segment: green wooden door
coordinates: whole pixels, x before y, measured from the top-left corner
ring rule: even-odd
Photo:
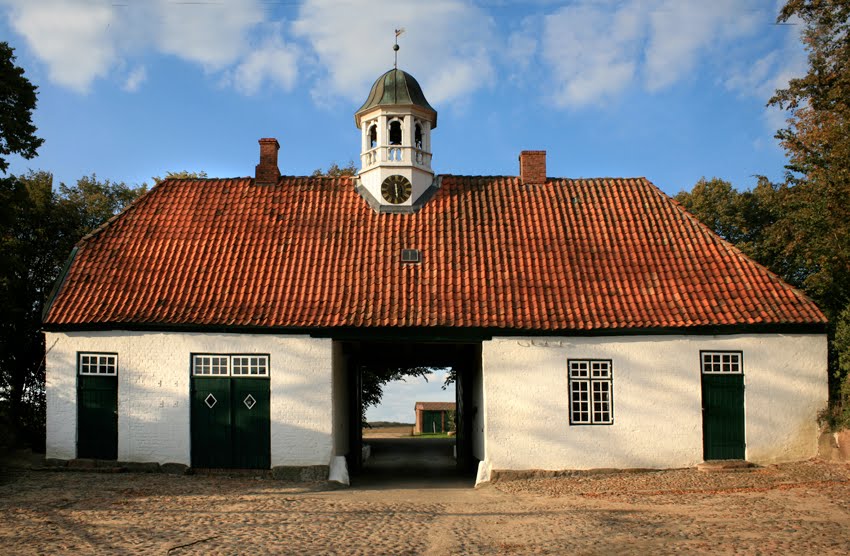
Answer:
[[[744,390],[743,374],[702,374],[702,381],[704,460],[732,459],[745,459]]]
[[[117,375],[101,376],[78,375],[78,400],[77,457],[111,460],[117,460],[118,429],[117,400]]]
[[[202,468],[245,468],[266,469],[270,468],[270,380],[262,378],[200,377],[194,376],[192,380],[191,441],[192,466]]]
[[[191,399],[191,452],[192,466],[202,468],[229,468],[233,466],[232,455],[232,446],[231,387],[229,378],[219,378],[193,377]]]
[[[439,433],[443,432],[442,423],[441,412],[437,411],[423,411],[423,433]]]
[[[270,465],[270,399],[269,380],[257,378],[231,378],[232,395],[233,423],[232,427],[233,443],[233,466],[237,468],[268,469]]]

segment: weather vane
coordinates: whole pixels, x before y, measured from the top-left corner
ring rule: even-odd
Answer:
[[[394,69],[397,69],[397,63],[399,46],[398,43],[398,37],[405,32],[405,28],[399,28],[395,30],[395,43],[393,47],[395,59],[394,60]]]

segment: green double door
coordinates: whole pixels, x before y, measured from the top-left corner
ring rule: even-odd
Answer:
[[[442,413],[438,411],[423,411],[422,433],[443,433],[443,424]]]
[[[204,377],[192,377],[191,408],[191,452],[192,466],[202,468],[227,468],[268,469],[270,465],[270,387],[268,378]]]
[[[745,459],[744,387],[743,374],[704,374],[702,376],[703,430],[704,460]]]
[[[117,375],[101,376],[78,375],[78,384],[77,458],[84,458],[112,460],[117,460],[118,429],[117,400]]]

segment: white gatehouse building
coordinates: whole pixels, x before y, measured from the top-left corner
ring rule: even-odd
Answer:
[[[490,470],[687,467],[710,459],[742,459],[764,463],[807,459],[817,454],[817,412],[827,405],[827,319],[810,299],[718,237],[645,178],[575,178],[546,176],[546,151],[521,151],[516,176],[435,175],[437,114],[412,76],[395,68],[378,78],[355,117],[360,146],[361,172],[353,177],[308,177],[280,174],[276,139],[260,139],[259,163],[252,178],[167,179],[77,244],[46,311],[47,457],[183,464],[190,467],[312,469],[324,474],[335,458],[345,456],[354,472],[360,464],[359,372],[372,364],[452,366],[457,376],[458,464],[487,478]]]

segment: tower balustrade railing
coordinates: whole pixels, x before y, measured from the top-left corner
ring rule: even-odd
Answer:
[[[421,167],[425,169],[430,169],[432,154],[422,149],[410,146],[394,145],[375,147],[366,151],[361,154],[361,164],[364,169],[381,163],[391,163],[410,164]]]

